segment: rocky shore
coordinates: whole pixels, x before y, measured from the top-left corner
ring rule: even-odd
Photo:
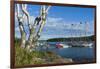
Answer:
[[[16,55],[15,60],[15,64],[16,66],[29,65],[35,65],[40,64],[38,65],[43,64],[56,64],[67,63],[71,63],[74,61],[70,58],[63,58],[60,56],[50,51],[47,51],[43,52],[39,51],[27,52],[27,50],[19,48],[20,47],[16,47],[16,52],[15,57]]]

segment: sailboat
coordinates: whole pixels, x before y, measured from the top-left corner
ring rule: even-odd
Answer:
[[[86,42],[82,44],[85,48],[86,47],[92,48],[93,47],[93,43]],[[85,22],[85,28],[86,26],[85,31],[85,35],[87,35],[87,34],[89,27],[88,29],[88,24],[89,23]],[[87,40],[86,36],[85,39],[86,40]]]

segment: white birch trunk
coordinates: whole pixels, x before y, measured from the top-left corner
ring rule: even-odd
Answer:
[[[48,10],[49,10],[51,6],[48,6],[47,10],[45,5],[44,5],[42,6],[41,7],[40,12],[41,22],[40,26],[36,34],[35,38],[32,39],[34,39],[32,44],[34,45],[34,43],[38,43],[37,42],[40,37],[40,33],[41,33],[46,22],[46,16],[48,12]]]
[[[23,22],[24,14],[22,17],[20,14],[20,7],[18,3],[17,6],[17,16],[19,24],[19,27],[21,35],[21,47],[24,48],[25,48],[26,40],[26,34],[24,29]]]
[[[33,39],[35,35],[35,29],[36,28],[32,27],[30,20],[30,16],[27,10],[27,6],[23,4],[22,5],[22,9],[23,13],[27,16],[28,24],[30,35],[29,33],[28,42],[27,48],[29,49],[33,46],[34,46],[36,45],[32,45],[32,41],[35,39]]]
[[[24,17],[27,16],[27,20],[30,34],[29,33],[28,41],[28,45],[26,46],[29,50],[32,46],[32,48],[35,48],[38,38],[39,40],[40,33],[41,33],[46,21],[46,15],[50,7],[49,7],[46,9],[45,5],[42,6],[40,12],[40,16],[39,16],[41,19],[40,23],[41,22],[40,28],[39,28],[37,33],[36,31],[37,27],[36,29],[37,25],[37,21],[34,21],[33,27],[31,24],[30,20],[30,16],[27,10],[27,5],[26,4],[22,4],[21,7],[21,11],[23,12],[23,16],[21,18],[20,13],[19,7],[20,8],[18,3],[17,5],[17,16],[19,24],[20,34],[21,32],[21,47],[25,48],[26,42],[26,35],[25,30],[23,25]]]

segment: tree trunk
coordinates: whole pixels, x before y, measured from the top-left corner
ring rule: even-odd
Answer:
[[[18,18],[18,22],[19,22],[19,29],[20,29],[20,33],[21,33],[21,46],[22,48],[25,48],[25,45],[26,45],[26,35],[27,33],[25,33],[25,29],[23,25],[23,21],[24,21],[25,14],[27,16],[27,22],[28,22],[29,32],[30,32],[29,37],[28,37],[28,43],[26,47],[29,49],[31,48],[35,48],[38,39],[39,39],[40,34],[44,26],[46,21],[46,14],[47,14],[47,12],[49,10],[50,7],[49,7],[46,9],[45,5],[42,6],[40,10],[40,15],[39,18],[35,19],[33,26],[31,25],[31,22],[30,22],[30,15],[29,15],[29,12],[27,11],[27,5],[26,4],[23,4],[19,7],[19,4],[17,4],[17,18]],[[36,31],[38,29],[36,28],[38,24],[39,25],[40,22],[41,22],[41,24],[39,28],[38,31]],[[22,10],[23,13],[23,16],[20,16],[22,14],[20,13],[20,9]],[[39,19],[39,18],[41,18]]]
[[[26,34],[24,30],[24,28],[22,22],[19,22],[19,27],[21,35],[21,47],[24,48],[25,48],[26,40]]]
[[[17,6],[17,15],[19,26],[20,31],[21,35],[21,43],[20,47],[25,48],[26,40],[26,36],[25,29],[23,25],[23,20],[25,16],[26,15],[21,16],[20,13],[20,7],[18,3]]]
[[[27,47],[30,48],[35,47],[35,45],[32,45],[32,42],[35,35],[35,29],[33,28],[31,29],[30,30],[30,34],[28,39],[28,43]]]

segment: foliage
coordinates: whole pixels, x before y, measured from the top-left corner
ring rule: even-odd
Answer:
[[[76,41],[94,41],[95,37],[94,34],[93,36],[81,37],[75,37],[63,38],[54,38],[46,40],[49,42],[50,40],[50,42],[54,42],[57,41],[55,42],[67,41],[73,41],[71,40]]]

